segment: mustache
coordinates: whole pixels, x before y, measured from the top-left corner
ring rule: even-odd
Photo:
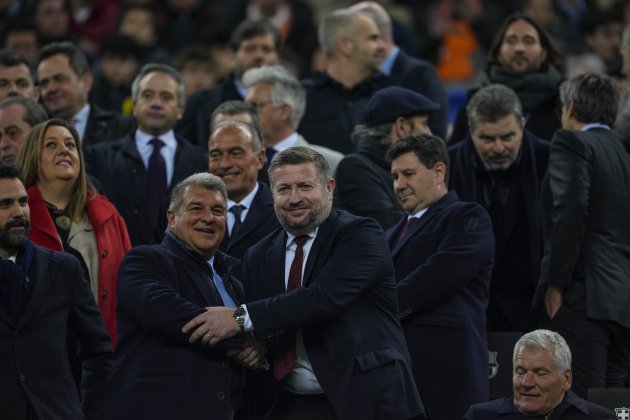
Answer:
[[[18,227],[24,227],[26,228],[30,227],[30,223],[28,220],[24,219],[16,219],[14,220],[8,221],[5,225],[5,229],[9,230],[7,229]]]

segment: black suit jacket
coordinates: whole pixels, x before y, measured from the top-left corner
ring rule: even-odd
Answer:
[[[550,417],[556,420],[579,420],[583,419],[598,420],[617,420],[617,415],[605,408],[580,398],[571,391],[565,396],[562,403],[553,411],[554,414]],[[464,417],[464,420],[544,420],[546,416],[525,416],[517,409],[514,403],[513,397],[509,397],[472,405]]]
[[[259,183],[259,189],[254,198],[245,218],[235,236],[228,235],[226,229],[226,234],[219,249],[231,256],[240,260],[243,260],[245,253],[250,247],[275,230],[280,227],[280,225],[275,215],[272,195],[267,184]]]
[[[84,279],[79,261],[69,254],[52,251],[33,245],[33,257],[29,274],[31,294],[22,319],[16,326],[4,308],[0,306],[0,418],[14,420],[27,418],[25,410],[29,401],[37,417],[41,419],[102,419],[105,406],[105,396],[113,355],[110,338],[106,330],[89,285]],[[75,335],[79,345],[79,359],[82,363],[82,379],[80,396],[69,363],[67,336],[70,331]]]
[[[84,146],[92,145],[98,143],[110,141],[124,136],[135,129],[135,122],[133,118],[124,116],[110,111],[105,110],[92,103],[90,106],[90,111],[85,131],[82,142]]]
[[[394,62],[391,73],[387,80],[388,85],[399,86],[413,90],[427,97],[441,106],[440,110],[431,113],[429,116],[428,124],[433,134],[446,141],[447,128],[448,124],[448,97],[444,86],[434,66],[427,61],[414,57],[410,56],[401,49],[398,54]]]
[[[226,349],[241,346],[243,342],[235,336],[211,348],[200,343],[190,344],[181,329],[191,319],[204,312],[205,307],[223,305],[209,275],[210,268],[201,256],[183,246],[179,240],[168,234],[160,245],[134,247],[120,266],[117,295],[117,333],[119,338],[108,400],[110,419],[206,419],[229,420],[240,402],[242,386],[242,368],[225,355]],[[237,304],[243,300],[243,288],[233,275],[240,265],[237,261],[221,253],[215,253],[215,265],[230,295]]]
[[[281,229],[250,248],[245,257],[244,274],[248,311],[259,339],[269,339],[290,330],[301,329],[306,350],[316,376],[339,420],[356,419],[407,419],[422,414],[424,410],[413,379],[408,351],[398,319],[396,295],[392,266],[382,229],[371,219],[357,217],[342,211],[333,211],[320,227],[308,255],[303,276],[303,286],[285,294],[284,274],[287,233]],[[274,343],[269,341],[270,348],[275,349]]]
[[[132,245],[147,244],[153,243],[156,220],[149,220],[149,215],[147,192],[147,172],[136,146],[133,134],[128,134],[126,137],[104,144],[86,148],[85,155],[88,173],[98,179],[102,188],[102,194],[108,197],[115,206],[125,221]],[[195,173],[207,171],[208,160],[207,153],[202,149],[192,145],[177,136],[177,148],[175,156],[174,171],[168,193],[178,182]]]
[[[403,317],[403,325],[413,363],[415,375],[431,418],[436,419],[459,419],[471,403],[486,401],[489,396],[485,309],[487,305],[494,246],[491,221],[486,211],[478,204],[461,202],[453,191],[432,204],[401,242],[397,240],[407,220],[406,216],[387,232],[395,269],[400,310]]]
[[[236,88],[233,75],[216,87],[201,91],[191,95],[186,104],[185,110],[181,119],[175,127],[175,132],[194,144],[206,150],[208,149],[208,143],[210,135],[210,118],[215,109],[224,102],[231,100],[242,100],[243,98]]]
[[[630,289],[630,226],[627,219],[630,212],[630,157],[619,140],[607,129],[595,128],[587,131],[576,132],[567,130],[560,130],[554,135],[551,146],[548,176],[543,184],[542,198],[543,218],[543,231],[545,243],[540,282],[538,289],[538,302],[542,303],[546,288],[550,285],[564,289],[564,304],[571,305],[584,295],[584,284],[586,288],[587,316],[592,319],[614,321],[630,329],[630,306],[628,300]]]

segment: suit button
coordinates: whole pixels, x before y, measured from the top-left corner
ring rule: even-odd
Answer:
[[[103,258],[107,257],[108,254],[108,250],[106,249],[104,249],[101,254],[102,259]]]
[[[218,394],[217,392],[217,399],[221,401],[225,399],[225,394],[223,392],[219,392]]]
[[[229,368],[229,363],[227,361],[223,361],[222,363],[222,367],[225,368]]]
[[[19,377],[20,382],[24,383],[26,380],[26,379],[25,375],[21,374]]]
[[[103,290],[101,293],[100,298],[103,299],[107,298],[108,294],[108,291],[107,290]]]
[[[133,168],[132,170],[132,174],[135,175],[137,175],[139,171],[138,168]]]
[[[138,207],[134,207],[133,209],[133,213],[135,214],[139,214],[139,210],[140,211]]]
[[[404,312],[406,314],[411,314],[413,312],[411,308],[407,308]]]

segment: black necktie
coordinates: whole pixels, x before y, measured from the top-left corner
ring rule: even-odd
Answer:
[[[237,204],[238,205],[233,205],[229,210],[234,216],[234,222],[230,236],[234,237],[241,225],[241,214],[245,207],[243,205]]]
[[[149,143],[154,147],[149,159],[147,174],[149,214],[151,220],[155,220],[157,213],[161,206],[161,203],[167,192],[166,165],[165,160],[159,150],[165,145],[160,139],[154,138]]]
[[[265,153],[267,158],[267,162],[269,162],[269,164],[277,152],[274,148],[268,147],[270,148],[265,148]]]

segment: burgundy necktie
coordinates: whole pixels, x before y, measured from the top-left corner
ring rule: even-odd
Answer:
[[[405,225],[402,230],[398,237],[397,242],[401,242],[403,240],[408,236],[410,232],[412,227],[419,221],[419,217],[410,217]]]
[[[281,337],[278,352],[275,358],[272,372],[275,378],[279,381],[281,380],[294,369],[296,358],[296,333],[294,329],[293,331],[286,333]],[[289,275],[286,290],[287,293],[301,286],[303,258],[303,245],[309,238],[307,235],[295,238],[296,248],[294,257],[290,267]]]
[[[166,195],[167,191],[167,187],[166,164],[160,150],[165,144],[160,139],[154,138],[149,143],[153,146],[153,150],[149,158],[147,173],[148,201],[149,209],[149,215],[150,219],[153,223],[161,206],[162,201]]]

